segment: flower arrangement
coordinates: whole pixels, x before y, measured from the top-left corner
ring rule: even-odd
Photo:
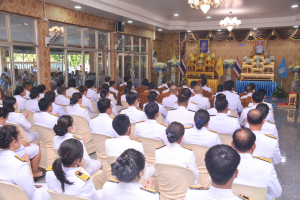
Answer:
[[[251,64],[251,63],[250,59],[247,59],[246,62],[247,64]]]
[[[297,81],[299,80],[298,75],[298,74],[300,71],[300,57],[296,62],[289,66],[289,71],[292,73],[294,73],[294,76],[293,81]]]
[[[179,60],[175,61],[176,60],[169,60],[167,63],[169,67],[178,67],[180,63],[179,64]]]
[[[223,63],[223,67],[226,68],[233,68],[235,64],[235,60],[233,59],[227,59],[229,60],[224,60]]]
[[[285,90],[284,91],[284,87],[283,89],[279,84],[274,92],[273,90],[273,97],[283,98],[287,97],[287,94]]]
[[[271,56],[270,59],[273,63],[275,61],[275,57],[273,56]]]
[[[154,73],[161,72],[159,73],[163,72],[168,73],[168,68],[166,64],[164,63],[158,62],[154,64],[153,69],[153,73]]]
[[[262,59],[259,55],[258,57],[257,55],[256,60],[261,61],[262,61]]]
[[[249,57],[245,56],[243,58],[244,61],[248,60],[248,58]]]
[[[268,58],[265,62],[265,64],[270,64],[271,62],[272,61]]]

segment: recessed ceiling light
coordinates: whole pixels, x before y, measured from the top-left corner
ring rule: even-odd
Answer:
[[[220,32],[222,30],[216,30]]]
[[[257,30],[257,28],[253,28],[253,30]]]
[[[212,16],[207,16],[206,18],[210,19],[211,17]]]
[[[24,23],[25,26],[29,25],[27,24],[29,23]]]
[[[162,31],[162,29],[158,29],[158,31]]]
[[[299,5],[293,5],[290,7],[295,8],[299,7],[297,6]]]
[[[192,31],[187,31],[189,33]]]
[[[293,28],[298,28],[298,26],[293,26]]]
[[[173,15],[176,16],[176,17],[180,15],[176,13],[176,14]]]
[[[133,21],[129,20],[128,23],[133,23]]]
[[[75,6],[75,9],[81,9],[81,6]]]

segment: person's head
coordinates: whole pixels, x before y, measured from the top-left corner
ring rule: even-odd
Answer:
[[[15,126],[11,125],[6,125],[0,128],[0,148],[3,149],[9,149],[13,151],[14,151],[20,148],[22,144],[22,140],[25,138],[20,134],[20,132]]]
[[[74,93],[72,94],[72,98],[70,98],[70,105],[81,104],[82,102],[82,94],[79,92]]]
[[[186,80],[185,78],[182,82],[183,87],[184,86],[187,86],[188,84],[187,78]]]
[[[53,103],[55,100],[55,92],[51,91],[47,91],[44,96],[44,98]]]
[[[155,102],[157,99],[157,93],[155,91],[151,91],[147,97],[148,97],[149,102]]]
[[[62,166],[67,167],[73,167],[78,166],[81,161],[82,161],[84,152],[82,143],[78,140],[73,138],[71,139],[65,140],[65,141],[61,143],[59,148],[58,151],[59,158],[55,160],[52,166],[53,171],[56,177],[59,181],[61,184],[61,188],[64,193],[65,189],[65,184],[69,185],[73,185],[74,183],[69,181],[66,177],[66,175],[62,168]],[[80,174],[79,170],[78,172],[77,170],[76,175],[80,175]]]
[[[72,88],[70,87],[75,88],[76,86],[76,80],[73,78],[72,78],[68,80],[68,88]]]
[[[181,92],[178,96],[178,105],[181,106],[187,107],[188,105],[189,98],[184,94]]]
[[[249,124],[250,128],[254,126],[262,126],[265,121],[265,116],[264,112],[258,109],[253,109],[249,111],[247,115],[247,119],[246,119]]]
[[[127,183],[134,182],[138,182],[144,174],[145,163],[145,159],[144,155],[140,152],[134,149],[127,149],[120,155],[116,161],[116,162],[111,165],[112,171],[112,175],[116,176],[116,177],[118,181]]]
[[[240,162],[240,155],[231,147],[227,145],[218,145],[211,147],[207,152],[205,156],[205,164],[210,176],[212,180],[213,185],[217,185],[222,186],[229,184],[227,183],[232,184],[233,180],[237,177],[238,172],[237,168]]]
[[[129,76],[125,76],[124,78],[124,82],[128,82],[130,79],[130,77]]]
[[[181,123],[177,122],[172,122],[166,130],[166,132],[167,138],[170,143],[175,143],[175,142],[179,144],[180,144],[183,138],[185,132],[185,128],[184,127]]]
[[[105,78],[105,82],[107,82],[107,83],[112,79],[108,76],[106,77]]]
[[[197,85],[195,86],[194,87],[194,93],[197,94],[201,94],[203,90],[201,85]]]
[[[0,125],[3,125],[1,126],[5,125],[5,123],[8,118],[8,112],[6,108],[0,107]]]
[[[202,86],[206,86],[207,82],[207,78],[206,80],[205,78],[201,80],[203,81],[201,82]]]
[[[238,129],[234,132],[232,137],[233,139],[232,143],[232,147],[238,151],[240,153],[248,153],[252,154],[254,151],[256,146],[255,143],[256,139],[256,135],[248,128],[241,128],[239,129]]]
[[[87,80],[86,79],[85,84],[87,87],[89,89],[93,87],[94,87],[94,81],[90,80]]]
[[[25,71],[24,74],[26,76],[28,76],[28,71]]]
[[[39,97],[39,91],[37,87],[33,87],[30,91],[30,96],[29,94],[30,99],[34,99],[38,97]]]
[[[112,124],[113,128],[117,133],[120,136],[126,135],[130,135],[131,130],[131,126],[130,121],[128,116],[124,114],[119,114],[121,115],[117,115],[113,120]]]
[[[252,93],[253,91],[250,85],[246,86],[245,87],[245,91],[248,95],[248,93]]]
[[[57,136],[63,136],[67,133],[71,133],[74,132],[76,128],[75,127],[73,124],[73,118],[71,116],[67,115],[64,115],[59,117],[56,125],[54,125],[53,129]]]
[[[149,102],[145,107],[145,114],[147,115],[148,119],[157,119],[155,118],[159,116],[159,105],[158,107],[157,103],[153,102]]]
[[[170,88],[170,94],[176,95],[178,90],[178,87],[176,85],[172,85]]]
[[[224,90],[227,91],[232,91],[233,87],[232,83],[230,81],[226,81],[224,84]]]
[[[7,72],[7,67],[4,67],[4,71]]]
[[[38,103],[38,105],[41,111],[46,112],[47,112],[51,113],[53,108],[52,107],[52,102],[51,102],[45,98],[42,98]]]
[[[132,81],[128,81],[127,84],[128,87],[132,88],[133,84]]]
[[[265,89],[260,89],[256,92],[259,92],[263,94],[265,98],[267,94],[267,93]]]
[[[204,127],[208,127],[208,124],[210,120],[210,116],[208,112],[205,110],[199,110],[195,113],[194,118],[194,120],[196,128],[198,129],[202,129]]]
[[[16,89],[15,89],[13,94],[16,95],[25,96],[26,93],[23,87],[21,86],[17,86]]]
[[[143,85],[148,87],[149,82],[148,79],[143,79],[142,84]]]
[[[87,88],[84,84],[82,87],[81,85],[78,89],[79,91],[82,95],[86,95],[87,93]]]
[[[198,84],[197,81],[192,81],[190,85],[192,90],[193,88],[194,90],[194,87]]]
[[[235,81],[229,80],[230,85],[231,83],[231,85],[233,89],[235,85],[234,82]]]
[[[162,79],[162,83],[165,84],[169,81],[168,80],[167,76],[164,76]]]
[[[42,94],[46,92],[46,88],[45,85],[38,85],[38,88],[37,86],[39,93],[41,93]]]
[[[97,106],[100,113],[108,113],[106,114],[110,115],[112,111],[111,101],[109,99],[105,98],[101,98],[97,103]]]
[[[31,83],[27,81],[26,80],[23,84],[24,89],[28,91],[30,91],[32,87]]]
[[[254,93],[256,88],[256,87],[254,83],[250,83],[249,86],[251,86],[251,87]]]
[[[257,105],[256,108],[256,109],[260,110],[264,113],[265,119],[266,119],[269,113],[270,108],[269,107],[268,105],[264,103],[261,103]]]
[[[252,95],[253,102],[256,103],[262,103],[263,102],[265,97],[263,93],[259,92],[254,92]]]
[[[64,86],[64,81],[63,80],[59,80],[58,82],[57,80],[57,86],[56,84],[57,87],[62,86]]]
[[[135,92],[128,92],[130,93],[126,94],[126,100],[129,106],[133,106],[134,105],[135,106],[138,100],[137,95]]]
[[[116,86],[116,85],[115,81],[110,81],[109,84],[109,86],[115,88]]]
[[[223,92],[224,90],[224,86],[222,85],[218,85],[217,88],[217,92]]]
[[[181,93],[188,97],[188,100],[191,96],[191,90],[188,88],[183,88],[181,91]]]
[[[170,88],[173,84],[174,86],[174,82],[172,81],[168,81],[167,86],[168,84],[168,88]]]
[[[124,89],[124,94],[128,94],[131,90],[131,87],[126,86]]]
[[[63,86],[61,86],[57,88],[57,93],[60,95],[66,95],[66,88]]]
[[[105,88],[102,88],[100,93],[100,97],[103,98],[107,98],[109,95],[109,90]]]
[[[156,87],[155,86],[154,82],[150,82],[148,85],[148,89],[151,90],[152,90]]]
[[[105,89],[109,90],[109,85],[107,84],[103,84],[101,89]]]
[[[219,94],[216,96],[220,95],[217,99],[216,97],[215,106],[216,110],[221,113],[227,113],[228,111],[228,102],[226,98],[222,97],[226,95],[220,94]]]

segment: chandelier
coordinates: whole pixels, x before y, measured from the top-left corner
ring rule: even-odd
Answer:
[[[212,6],[215,8],[216,8],[220,5],[222,0],[188,0],[189,5],[190,3],[191,8],[201,9],[204,13],[205,15],[209,10],[211,5]]]
[[[232,29],[235,28],[239,27],[240,23],[241,25],[241,20],[237,20],[237,17],[232,18],[231,15],[232,11],[230,11],[230,17],[226,17],[225,19],[220,21],[220,26],[223,28],[227,28],[230,33]]]

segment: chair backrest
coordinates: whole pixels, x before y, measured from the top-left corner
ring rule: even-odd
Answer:
[[[62,107],[66,113],[66,109],[67,105],[62,105]]]
[[[53,151],[57,158],[59,157],[58,153],[58,149],[57,148],[53,148]]]
[[[161,113],[159,113],[159,115],[156,120],[158,123],[164,123],[164,121],[163,117]]]
[[[117,96],[115,92],[110,91],[111,94],[113,94],[114,98],[117,99]]]
[[[150,92],[150,90],[148,90],[140,94],[140,108],[143,109],[143,105],[148,102],[149,102],[148,97],[148,96]]]
[[[232,116],[237,117],[237,114],[235,110],[230,109],[231,113]]]
[[[192,170],[189,169],[185,167],[175,165],[160,163],[155,163],[155,168],[157,173],[158,185],[159,183],[160,199],[163,200],[183,200],[185,196],[187,191],[191,185],[194,185],[194,176]]]
[[[168,111],[174,108],[172,107],[166,107],[164,108]]]
[[[99,160],[104,161],[106,159],[105,150],[105,143],[108,138],[110,138],[109,136],[93,133],[92,134],[92,139],[94,140],[96,147],[96,152],[98,159]]]
[[[1,200],[17,200],[15,199],[22,200],[29,200],[28,196],[26,194],[22,188],[20,186],[8,183],[1,181],[0,182],[0,194]]]
[[[83,197],[75,196],[68,195],[62,194],[49,190],[48,191],[48,192],[50,195],[52,199],[53,200],[90,200],[88,199]]]
[[[12,123],[5,123],[8,125],[12,125],[16,127],[17,127],[17,128],[20,132],[20,134],[25,138],[23,139],[27,142],[29,142],[29,140],[24,129],[23,128],[23,127],[18,124]]]
[[[232,188],[236,196],[240,194],[241,194],[248,197],[252,199],[259,200],[265,200],[267,195],[267,188],[262,188],[249,186],[245,185],[233,184]]]
[[[93,108],[95,112],[95,113],[99,114],[99,112],[97,106],[95,104],[94,100],[91,99],[90,101],[91,101]]]
[[[215,96],[209,98],[210,106],[212,108],[214,108],[215,107],[214,102]]]
[[[131,132],[130,137],[131,139],[135,139],[135,125],[137,124],[131,123]]]
[[[159,88],[156,90],[158,90],[160,94],[164,94],[162,92],[165,90],[169,89],[168,88],[164,86],[164,87]]]
[[[218,133],[220,139],[223,145],[224,144],[231,146],[232,139],[232,135],[230,134],[226,134]]]
[[[106,156],[106,160],[109,166],[111,166],[112,163],[113,165],[114,161],[115,163],[118,158],[117,156],[116,156]]]
[[[30,123],[31,125],[31,129],[29,130],[36,132],[35,126],[34,125],[33,116],[35,113],[30,110],[26,110],[25,113],[27,111],[28,112],[28,116],[27,119]]]
[[[121,101],[122,108],[125,109],[129,107],[128,103],[125,101]]]

